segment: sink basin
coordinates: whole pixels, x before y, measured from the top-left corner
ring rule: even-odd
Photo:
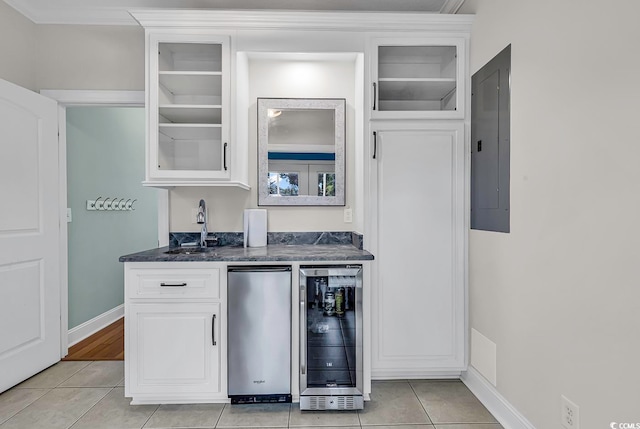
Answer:
[[[206,248],[194,247],[183,247],[179,248],[175,248],[165,252],[165,254],[178,255],[184,254],[185,255],[196,254],[205,253],[209,251],[211,251]]]

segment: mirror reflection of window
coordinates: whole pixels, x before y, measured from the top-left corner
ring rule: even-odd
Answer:
[[[269,187],[270,195],[289,196],[297,196],[299,193],[298,173],[284,172],[269,172]]]
[[[317,177],[318,181],[318,196],[335,196],[335,173],[323,172],[325,173],[319,173]]]

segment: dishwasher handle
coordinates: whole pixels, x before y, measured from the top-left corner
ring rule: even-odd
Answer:
[[[289,266],[231,266],[227,268],[227,272],[291,272],[293,267]]]

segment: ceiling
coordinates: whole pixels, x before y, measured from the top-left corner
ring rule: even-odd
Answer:
[[[174,9],[178,10],[189,9],[260,10],[307,10],[316,11],[403,12],[440,13],[455,13],[465,0],[3,0],[36,24],[87,24],[110,25],[138,25],[128,12],[129,10],[160,9]]]

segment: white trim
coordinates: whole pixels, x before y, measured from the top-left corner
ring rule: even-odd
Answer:
[[[137,25],[141,14],[156,13],[155,9],[144,9],[134,8],[130,12],[126,6],[113,7],[95,6],[89,6],[80,8],[74,5],[45,7],[23,0],[6,0],[4,1],[35,24],[99,25]],[[416,15],[428,17],[455,14],[463,4],[465,0],[447,0],[441,8],[440,12],[420,11],[405,12],[361,11],[346,10],[338,11],[314,10],[310,11],[274,11],[266,9],[262,10],[200,10],[178,9],[171,7],[164,10],[173,16],[174,22],[182,19],[182,13],[186,12],[189,19],[198,13],[213,14],[221,12],[251,16],[263,14],[276,13],[301,16],[306,14],[323,15],[337,14],[358,16],[369,15],[369,23],[356,22],[355,25],[361,29],[382,30],[401,27],[396,21],[386,21],[387,17]],[[349,28],[348,22],[328,23],[334,28]],[[248,25],[266,25],[262,18]],[[294,20],[287,20],[284,25],[296,25]],[[323,23],[324,18],[320,17],[319,23]],[[320,24],[323,28],[327,23]],[[359,16],[354,19],[360,21]],[[408,23],[414,25],[413,20]],[[425,29],[420,26],[419,30]]]
[[[122,304],[73,328],[68,331],[69,347],[74,345],[104,328],[118,320],[124,316],[124,304]]]
[[[427,370],[413,369],[391,370],[379,370],[372,370],[371,379],[376,380],[425,379],[459,379],[461,376],[461,371],[451,370]]]
[[[146,180],[142,182],[143,186],[162,188],[172,188],[181,186],[198,187],[235,187],[247,190],[251,189],[250,185],[240,181],[208,182],[189,180],[171,180],[173,179],[159,180],[154,179],[150,180]]]
[[[200,27],[204,28],[247,29],[310,30],[345,31],[373,31],[377,32],[388,31],[437,31],[446,33],[469,32],[473,21],[473,15],[438,14],[422,12],[402,13],[380,12],[356,12],[348,11],[332,12],[310,11],[282,11],[264,10],[260,11],[198,10],[191,9],[171,10],[134,9],[129,12],[145,28],[156,27],[189,28]]]
[[[60,329],[61,335],[61,358],[67,355],[70,340],[67,335],[68,325],[68,240],[66,220],[67,199],[66,160],[66,108],[72,106],[104,106],[145,107],[145,91],[78,90],[41,90],[39,94],[54,99],[59,103],[58,133],[60,182],[59,187],[59,208],[61,216],[60,233],[60,251],[61,311]],[[158,243],[167,243],[169,235],[169,225],[168,221],[169,205],[168,190],[158,190],[158,197]]]
[[[67,335],[68,325],[68,236],[67,213],[67,165],[66,161],[67,157],[66,152],[66,108],[58,104],[58,157],[59,185],[59,209],[60,213],[59,234],[60,291],[60,357],[62,358],[68,354],[68,339]]]
[[[169,194],[168,190],[158,189],[157,199],[158,209],[158,247],[162,247],[169,246],[169,226],[170,222],[169,215]],[[163,207],[163,210],[160,210],[160,207]]]
[[[485,379],[481,376],[479,372],[470,366],[467,371],[462,373],[461,380],[480,401],[493,415],[505,429],[536,429],[533,425],[512,405]]]
[[[125,7],[118,8],[108,7],[79,8],[76,6],[63,6],[57,5],[50,8],[44,8],[35,5],[31,2],[22,0],[5,0],[6,3],[30,20],[36,24],[60,24],[105,25],[137,25],[136,21],[130,16]]]
[[[144,107],[145,103],[145,95],[144,91],[121,91],[99,90],[41,90],[39,94],[52,98],[65,107],[70,105],[91,106],[139,106]]]

